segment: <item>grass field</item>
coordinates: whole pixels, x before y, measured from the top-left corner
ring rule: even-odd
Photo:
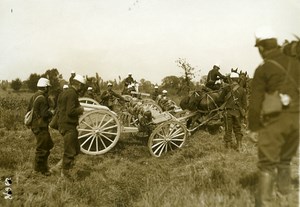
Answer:
[[[145,207],[166,207],[221,206],[227,207],[254,206],[254,194],[257,181],[256,166],[256,145],[244,137],[243,153],[224,149],[222,139],[223,133],[211,135],[205,131],[198,131],[189,137],[183,148],[169,153],[162,157],[158,158],[151,157],[146,144],[147,139],[136,138],[124,133],[115,147],[105,155],[94,156],[82,154],[77,157],[74,172],[75,182],[71,182],[56,175],[45,177],[32,173],[32,166],[35,150],[35,139],[31,131],[18,122],[18,117],[11,118],[12,122],[16,122],[16,127],[6,128],[1,114],[0,127],[0,174],[3,192],[5,187],[4,178],[11,177],[13,182],[11,186],[13,194],[13,200],[6,200],[1,192],[0,206],[80,206],[99,206],[108,207],[112,206]],[[49,158],[49,165],[53,166],[62,158],[62,138],[57,131],[51,129],[51,134],[55,144]],[[299,178],[298,170],[299,162],[295,157],[292,164],[292,192],[290,206],[298,206]],[[20,96],[9,96],[17,103],[22,103],[24,97]],[[15,110],[2,110],[2,113],[11,113]],[[275,198],[273,206],[278,206]]]

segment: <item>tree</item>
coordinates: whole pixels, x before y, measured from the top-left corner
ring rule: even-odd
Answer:
[[[19,91],[22,86],[22,81],[18,78],[14,80],[12,80],[11,84],[11,88],[15,91]]]
[[[194,67],[191,66],[185,59],[179,58],[179,59],[174,62],[176,62],[178,66],[184,70],[184,76],[183,74],[184,82],[186,87],[183,88],[187,88],[188,92],[187,90],[188,93],[191,88],[192,81],[191,83],[191,81],[194,77],[195,79],[194,71]]]
[[[34,92],[37,91],[37,83],[41,76],[35,73],[34,74],[30,74],[30,75],[27,81],[26,81],[28,89]]]
[[[145,93],[149,92],[148,93],[152,91],[152,85],[151,81],[145,80],[143,77],[140,81],[140,83],[139,88],[141,92],[147,92]]]

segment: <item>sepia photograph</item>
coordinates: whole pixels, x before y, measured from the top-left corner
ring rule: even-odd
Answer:
[[[300,26],[300,0],[60,0],[0,0],[0,7],[0,129],[0,206],[9,207],[219,207],[299,207],[299,160]]]

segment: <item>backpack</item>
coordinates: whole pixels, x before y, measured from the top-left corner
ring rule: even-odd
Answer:
[[[37,96],[34,100],[34,101],[32,105],[32,109],[25,114],[24,119],[24,124],[28,127],[30,127],[31,126],[33,117],[34,105],[36,101],[36,100],[40,97],[44,95],[41,95]]]

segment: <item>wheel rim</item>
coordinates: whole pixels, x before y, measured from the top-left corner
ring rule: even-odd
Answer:
[[[115,146],[120,136],[120,124],[117,118],[113,113],[109,111],[99,110],[94,110],[96,111],[91,111],[87,113],[80,117],[78,129],[79,134],[78,139],[79,139],[80,147],[82,152],[87,154],[94,155],[103,154],[107,152]]]
[[[159,157],[169,151],[173,151],[174,150],[182,147],[186,139],[187,135],[187,131],[185,126],[181,123],[177,121],[171,121],[165,122],[159,125],[152,133],[149,138],[148,145],[151,154],[156,157]]]
[[[95,105],[100,105],[100,103],[93,99],[85,97],[81,97],[80,99],[79,97],[79,102],[82,103],[90,104]]]

